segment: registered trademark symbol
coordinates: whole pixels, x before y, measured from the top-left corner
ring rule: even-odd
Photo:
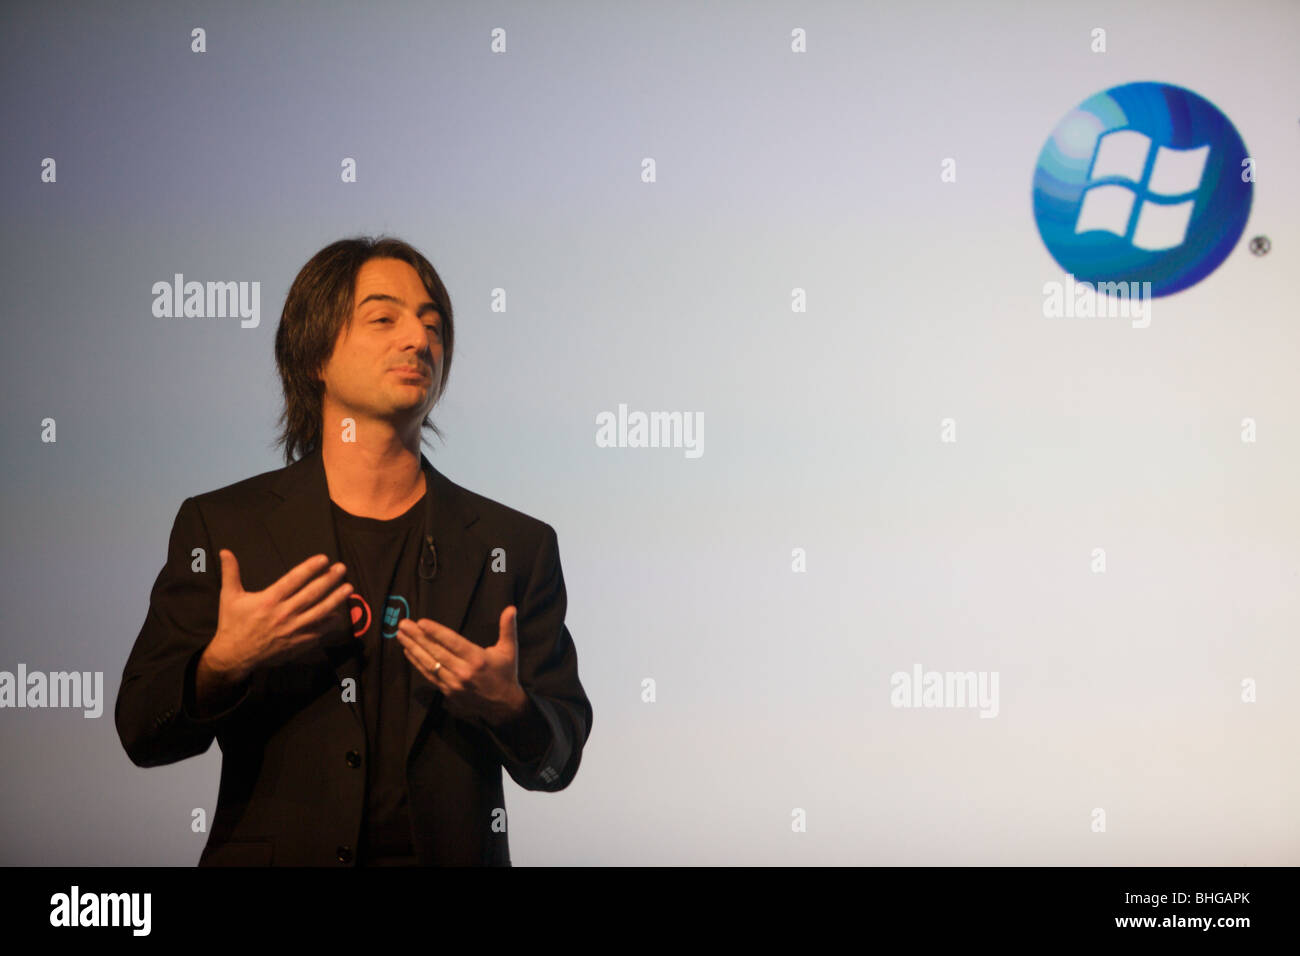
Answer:
[[[1250,251],[1257,256],[1262,256],[1267,254],[1271,248],[1271,241],[1265,236],[1260,235],[1252,238],[1250,242]]]

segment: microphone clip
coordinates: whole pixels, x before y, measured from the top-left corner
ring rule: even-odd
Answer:
[[[435,578],[438,566],[437,554],[431,534],[424,534],[424,540],[425,544],[421,551],[421,555],[418,565],[418,571],[420,578],[431,581]]]

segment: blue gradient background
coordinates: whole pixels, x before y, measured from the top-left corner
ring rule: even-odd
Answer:
[[[453,4],[6,4],[0,29],[3,111],[3,592],[0,669],[104,671],[105,712],[97,721],[70,710],[0,710],[0,864],[195,864],[207,834],[190,832],[192,809],[214,810],[220,750],[163,768],[134,768],[116,738],[111,707],[181,500],[283,464],[270,449],[280,398],[271,345],[287,286],[313,252],[346,234],[390,232],[417,244],[439,269],[456,305],[457,350],[431,458],[454,481],[553,524],[559,535],[573,635],[596,720],[576,782],[561,794],[525,793],[506,780],[515,864],[1298,864],[1296,759],[1300,538],[1296,272],[1300,7],[1294,4],[479,3]],[[1036,232],[1029,193],[1041,144],[1066,112],[1096,91],[1145,78],[1183,85],[1211,99],[1241,131],[1261,169],[1243,243],[1204,283],[1153,305],[1153,321],[1044,319],[1042,284],[1063,278]],[[928,670],[998,670],[1001,714],[891,708],[888,675],[920,663]],[[198,281],[261,281],[262,323],[152,317],[150,287],[178,272]],[[595,415],[619,406],[704,413],[706,451],[596,448]],[[1259,703],[1239,702],[1241,678],[1259,680]],[[1109,573],[1089,573],[1091,548],[1106,548]],[[1107,29],[1109,53],[1090,53],[1090,29]],[[1259,421],[1258,444],[1239,441],[1242,417]],[[359,182],[339,182],[342,158],[358,159]],[[939,443],[940,421],[956,418],[959,442]],[[1244,248],[1255,233],[1274,242],[1266,258]],[[1106,808],[1108,832],[1089,832],[1091,808]],[[40,442],[43,417],[58,419],[58,443]],[[207,29],[207,53],[189,52],[193,26]],[[789,52],[794,27],[808,31],[808,54]],[[58,184],[39,181],[45,156],[58,160]],[[808,573],[790,572],[794,547],[808,549]],[[507,30],[508,54],[489,53],[495,27]],[[658,182],[639,181],[644,156],[657,159]],[[794,807],[808,811],[808,833],[790,832]],[[790,310],[794,287],[808,289],[808,312]],[[640,702],[643,678],[657,680],[658,702]],[[488,308],[496,287],[508,290],[508,313]],[[957,159],[958,182],[940,182],[944,158]]]

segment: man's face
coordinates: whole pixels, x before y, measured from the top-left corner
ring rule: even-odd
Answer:
[[[340,417],[388,421],[400,430],[418,427],[435,403],[443,364],[442,319],[414,268],[403,260],[383,258],[364,262],[357,276],[352,319],[340,332],[331,355],[319,376],[325,384],[326,415]],[[340,422],[326,420],[325,427],[338,428]],[[420,375],[407,373],[414,366]]]

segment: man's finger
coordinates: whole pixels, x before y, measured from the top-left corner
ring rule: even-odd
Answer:
[[[417,621],[406,618],[399,622],[399,631],[405,626],[407,635],[421,643],[448,666],[453,662],[464,666],[464,670],[458,670],[457,673],[466,673],[482,661],[483,648],[464,639],[448,628],[427,619]],[[458,647],[452,648],[446,637],[441,642],[435,635],[439,632],[459,641]]]
[[[425,638],[422,633],[412,633],[411,628],[402,626],[414,624],[405,618],[399,625],[396,636],[401,642],[409,657],[424,664],[430,673],[433,673],[436,664],[441,664],[440,673],[450,673],[458,680],[469,673],[466,663]]]
[[[330,565],[328,555],[320,554],[304,561],[289,571],[268,588],[267,592],[274,601],[281,602],[296,594],[302,587],[326,570]]]
[[[408,659],[421,673],[424,677],[436,686],[446,695],[460,689],[460,683],[446,665],[438,666],[440,662],[427,650],[412,639],[399,635],[405,653]]]
[[[416,655],[409,646],[403,643],[403,651],[405,656],[412,667],[427,681],[442,689],[439,683],[431,670],[425,666],[424,660]]]
[[[290,627],[293,632],[298,632],[304,629],[314,629],[318,624],[327,632],[342,624],[346,625],[350,624],[347,613],[342,615],[342,622],[332,620],[352,592],[352,586],[345,580],[321,600],[309,606],[295,617],[290,623]],[[325,579],[325,586],[328,587],[331,579]],[[348,627],[349,633],[352,627]]]
[[[341,562],[333,565],[284,601],[284,607],[287,612],[293,614],[306,613],[315,609],[319,603],[327,600],[339,586],[345,583],[346,568]]]
[[[426,636],[462,660],[472,663],[478,660],[483,651],[481,646],[465,638],[453,630],[426,617],[414,622]]]

